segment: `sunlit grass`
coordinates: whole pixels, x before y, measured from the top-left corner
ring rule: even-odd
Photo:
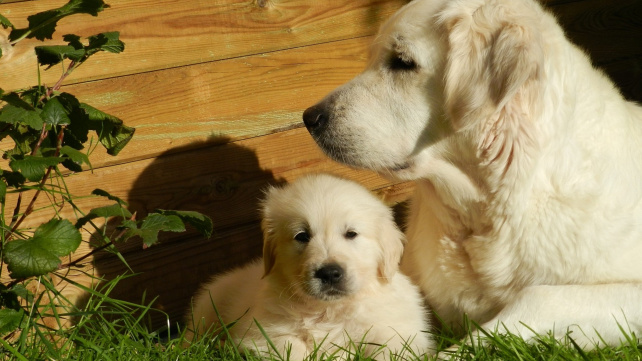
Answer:
[[[89,296],[83,309],[72,309],[64,313],[57,313],[50,310],[48,316],[61,319],[72,317],[76,322],[72,328],[61,330],[49,328],[38,322],[38,318],[26,319],[22,326],[23,332],[10,338],[0,339],[0,358],[8,360],[203,360],[260,360],[257,356],[245,353],[232,343],[222,341],[214,334],[226,334],[216,329],[186,346],[184,328],[168,327],[158,330],[151,329],[148,320],[152,313],[161,312],[150,307],[151,302],[141,305],[113,299],[109,295],[119,279],[102,284],[98,290],[86,289]],[[590,351],[581,350],[570,338],[559,340],[550,335],[544,335],[529,343],[516,336],[491,332],[486,334],[483,342],[475,339],[466,343],[446,333],[434,335],[439,345],[439,357],[446,359],[450,357],[457,360],[522,360],[526,361],[553,360],[642,360],[642,350],[635,335],[623,331],[623,344],[618,347],[599,347]],[[368,360],[363,343],[356,340],[338,352],[326,353],[319,348],[311,353],[307,360],[335,360],[345,358],[352,360]],[[381,344],[374,356],[378,360],[432,360],[434,356],[413,354],[410,347],[400,355],[393,355]],[[274,353],[267,359],[277,361],[286,361],[290,358],[286,350],[285,354]]]

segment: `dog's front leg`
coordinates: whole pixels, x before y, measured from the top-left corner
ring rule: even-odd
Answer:
[[[539,335],[545,335],[551,331],[556,338],[571,337],[581,347],[592,348],[599,344],[605,343],[611,346],[618,346],[632,332],[639,334],[642,329],[642,283],[619,283],[615,284],[536,286],[524,288],[513,302],[509,304],[492,320],[482,325],[485,330],[503,332],[507,331],[520,336],[528,341]]]
[[[533,286],[524,288],[513,302],[509,304],[491,320],[480,326],[483,330],[475,330],[461,343],[480,345],[486,344],[485,333],[514,334],[528,341],[533,341],[538,336],[544,336],[551,332],[556,338],[561,340],[568,336],[578,345],[587,350],[599,345],[620,346],[629,336],[642,334],[642,283],[618,283],[617,284],[583,285]],[[460,346],[454,345],[439,355],[439,359],[449,359],[456,354]]]
[[[550,332],[557,338],[571,337],[575,343],[584,348],[589,349],[604,343],[611,346],[618,346],[634,332],[639,335],[642,331],[642,283],[614,283],[616,284],[583,285],[530,286],[523,289],[515,300],[509,304],[495,317],[481,326],[487,332],[505,333],[509,332],[530,341],[540,335],[545,335]],[[473,340],[466,341],[475,343],[484,336],[482,331],[477,330],[472,333]]]

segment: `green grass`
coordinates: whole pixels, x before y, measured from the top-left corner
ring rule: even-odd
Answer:
[[[222,343],[216,336],[204,337],[194,342],[188,347],[182,347],[183,333],[174,329],[151,330],[148,321],[150,315],[159,311],[145,305],[138,305],[110,298],[110,292],[119,280],[105,283],[98,291],[86,289],[90,296],[83,309],[72,309],[60,315],[48,310],[50,316],[64,318],[72,317],[77,323],[73,328],[64,330],[52,330],[39,323],[36,317],[26,318],[22,326],[25,331],[11,338],[0,338],[0,360],[6,360],[169,360],[259,360],[255,356],[245,355],[230,343]],[[477,340],[462,345],[454,354],[458,360],[642,360],[642,348],[635,335],[623,334],[623,344],[618,347],[599,347],[591,351],[582,351],[571,340],[559,341],[548,335],[542,336],[534,342],[527,343],[515,336],[490,333],[483,345]],[[460,341],[448,335],[433,335],[437,340],[443,357],[450,355],[442,350]],[[363,353],[363,346],[354,344],[347,347],[352,360],[367,360]],[[429,360],[434,358],[407,354],[400,356],[386,358],[392,360]],[[337,359],[335,354],[324,354],[318,351],[309,360],[328,360]],[[272,360],[288,361],[288,355],[275,355]],[[382,346],[378,359],[388,351]]]

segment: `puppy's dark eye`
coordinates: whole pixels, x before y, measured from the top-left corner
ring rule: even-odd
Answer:
[[[358,233],[352,230],[348,230],[345,234],[344,237],[349,240],[351,240],[357,237],[358,235]]]
[[[388,64],[390,70],[397,71],[406,71],[415,70],[418,68],[418,64],[415,61],[408,57],[400,54],[392,54]]]
[[[302,243],[308,243],[310,240],[310,235],[305,231],[299,231],[294,237],[295,240]]]

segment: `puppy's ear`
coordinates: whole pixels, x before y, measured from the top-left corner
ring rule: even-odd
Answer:
[[[398,228],[391,217],[381,222],[381,229],[379,239],[381,254],[378,270],[379,276],[384,282],[388,282],[399,270],[399,264],[403,253],[404,245],[406,241],[405,235]]]
[[[267,276],[272,270],[276,260],[276,227],[274,219],[274,202],[279,190],[274,187],[269,187],[265,192],[265,198],[261,204],[262,218],[261,224],[263,235],[263,251],[264,273],[263,277]]]
[[[270,220],[264,218],[262,222],[263,237],[264,241],[263,246],[263,251],[264,273],[263,277],[267,276],[273,268],[276,260],[276,247],[275,230],[272,226]]]
[[[514,4],[512,0],[488,2],[475,9],[459,3],[454,2],[442,12],[438,21],[446,33],[449,47],[446,68],[445,93],[447,110],[456,129],[473,126],[479,126],[489,129],[505,126],[515,126],[507,123],[528,116],[527,112],[535,108],[531,103],[537,95],[537,86],[543,71],[543,54],[541,34],[538,30],[538,12],[542,12],[541,8],[524,9],[524,4]]]

